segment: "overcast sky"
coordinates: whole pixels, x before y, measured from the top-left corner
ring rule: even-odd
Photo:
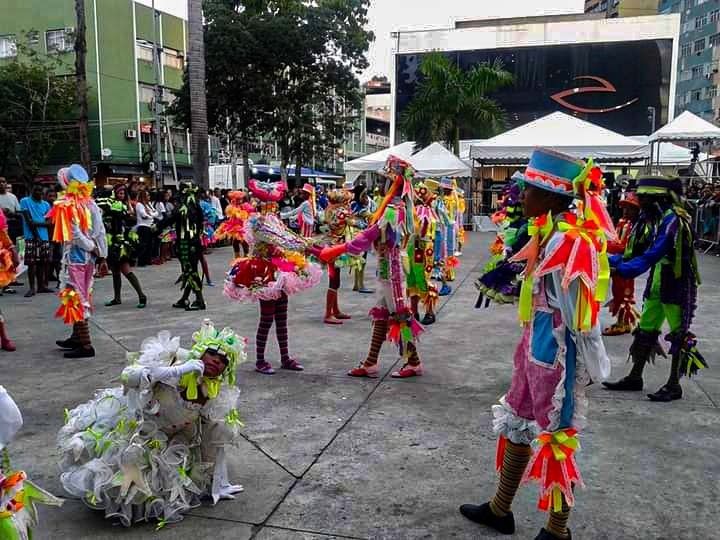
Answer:
[[[391,67],[391,44],[390,33],[395,30],[422,27],[437,27],[450,26],[455,19],[499,17],[559,13],[583,12],[584,0],[401,0],[371,0],[370,17],[370,25],[376,36],[376,40],[371,46],[369,57],[371,66],[365,74],[364,79],[376,74],[389,75]],[[186,17],[187,9],[187,0],[156,0],[156,7],[161,10]],[[150,6],[152,0],[137,0]]]

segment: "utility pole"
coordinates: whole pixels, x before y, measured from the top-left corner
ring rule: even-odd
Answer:
[[[154,76],[154,105],[153,109],[156,140],[155,163],[154,167],[156,187],[163,188],[162,143],[162,138],[163,128],[161,123],[163,92],[160,82],[162,55],[163,49],[162,45],[158,43],[159,35],[160,15],[155,8],[155,0],[152,0],[153,22],[153,54]]]
[[[80,154],[80,161],[90,176],[92,176],[89,144],[88,127],[88,108],[87,91],[86,68],[86,57],[87,51],[86,36],[85,4],[84,0],[75,0],[75,7],[77,23],[74,48],[76,55],[75,63],[76,77],[76,93],[79,106],[79,117],[78,121]]]

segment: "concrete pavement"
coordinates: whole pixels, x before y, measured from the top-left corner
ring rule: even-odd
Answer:
[[[366,315],[374,296],[352,293],[347,275],[340,296],[341,307],[355,318],[339,328],[321,324],[325,285],[290,300],[290,351],[305,363],[305,373],[279,373],[271,378],[254,372],[252,360],[239,367],[245,439],[231,457],[231,478],[246,487],[236,500],[198,509],[180,523],[156,532],[152,526],[118,527],[71,499],[60,509],[40,508],[42,523],[35,540],[140,538],[289,539],[365,538],[408,539],[434,538],[480,539],[498,536],[462,519],[456,509],[460,503],[485,501],[493,494],[496,481],[490,407],[509,385],[512,353],[520,332],[513,307],[474,310],[476,294],[472,283],[486,256],[491,235],[472,234],[451,296],[444,299],[437,321],[422,338],[420,350],[427,372],[421,379],[398,381],[388,376],[399,362],[395,349],[386,344],[382,356],[383,377],[375,381],[349,379],[344,372],[365,357],[371,323]],[[649,403],[642,394],[612,394],[594,386],[590,391],[589,427],[582,435],[583,450],[577,457],[588,488],[579,491],[571,522],[574,538],[585,540],[624,539],[718,539],[720,492],[720,353],[720,259],[701,256],[700,264],[704,279],[695,331],[711,368],[694,381],[683,381],[686,398],[670,405]],[[232,303],[222,297],[222,277],[232,253],[228,248],[215,250],[209,261],[217,287],[205,290],[209,311],[190,314],[170,308],[179,293],[173,284],[180,267],[175,263],[136,270],[151,301],[145,310],[137,310],[131,287],[123,283],[124,305],[111,308],[101,306],[111,290],[110,278],[96,283],[98,306],[92,329],[98,356],[91,360],[64,360],[53,341],[66,335],[66,328],[52,317],[56,300],[51,294],[24,299],[21,293],[0,298],[18,353],[0,353],[1,382],[14,396],[25,416],[25,427],[10,448],[15,464],[52,492],[62,496],[56,465],[55,436],[63,420],[63,411],[89,399],[95,389],[118,384],[126,350],[135,350],[144,338],[165,328],[182,337],[184,346],[204,316],[221,326],[228,325],[251,340],[251,359],[258,307]],[[546,519],[535,507],[537,491],[530,485],[520,490],[514,509],[519,529],[514,538],[533,539]],[[625,374],[629,336],[606,339],[613,362],[613,379]],[[668,362],[662,359],[647,370],[646,389],[653,392],[667,378]],[[266,358],[278,365],[277,347],[272,336]]]

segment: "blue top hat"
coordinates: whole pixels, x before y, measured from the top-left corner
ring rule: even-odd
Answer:
[[[581,174],[587,163],[583,161],[546,148],[538,148],[533,151],[528,165],[524,173],[515,173],[513,179],[522,181],[527,184],[556,193],[570,196],[574,194],[573,180]]]

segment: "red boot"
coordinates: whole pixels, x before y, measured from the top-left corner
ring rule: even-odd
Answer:
[[[14,343],[7,335],[5,326],[5,322],[0,322],[0,349],[8,352],[12,352],[16,351],[16,347]]]
[[[335,307],[337,304],[337,291],[333,289],[328,289],[326,295],[326,306],[324,320],[324,324],[335,325],[340,325],[344,323],[336,317],[335,312]]]

